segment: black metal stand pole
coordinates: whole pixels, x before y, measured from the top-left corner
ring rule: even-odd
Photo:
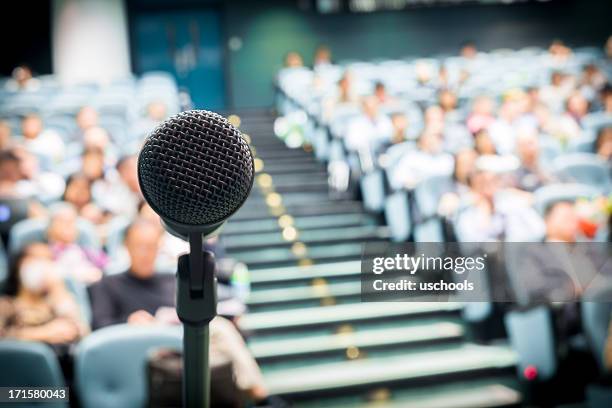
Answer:
[[[216,294],[215,265],[213,253],[202,251],[203,238],[201,233],[193,233],[189,235],[190,247],[190,254],[179,257],[177,277],[177,313],[184,326],[183,353],[183,406],[191,408],[210,408],[209,335],[209,322],[216,316]]]

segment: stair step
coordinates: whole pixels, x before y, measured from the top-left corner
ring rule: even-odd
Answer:
[[[259,360],[288,358],[316,353],[320,354],[340,351],[344,351],[349,347],[356,347],[360,349],[365,349],[405,345],[411,345],[429,342],[458,339],[464,335],[464,329],[460,324],[449,322],[437,322],[426,324],[416,324],[406,327],[396,327],[381,329],[373,329],[329,335],[321,335],[278,340],[253,342],[249,343],[249,347],[255,358]]]
[[[461,307],[461,303],[451,302],[415,302],[359,303],[333,306],[253,313],[243,316],[240,321],[240,325],[244,330],[256,332],[270,330],[285,330],[293,328],[304,328],[310,326],[320,326],[362,321],[376,319],[383,319],[431,314],[445,314],[458,311]]]
[[[358,213],[363,214],[363,208],[361,203],[356,201],[339,201],[335,202],[329,202],[315,203],[292,207],[291,211],[289,214],[294,217],[305,216],[315,216],[337,214],[353,214]],[[234,215],[232,219],[237,220],[255,219],[276,218],[270,214],[267,208],[260,208],[256,210],[241,209]]]
[[[332,243],[361,242],[389,238],[389,231],[387,227],[371,226],[359,226],[355,227],[347,227],[339,229],[332,233],[327,229],[317,229],[300,231],[297,239],[307,245],[327,243]],[[289,241],[285,240],[280,232],[271,232],[251,235],[241,235],[229,236],[224,239],[224,244],[227,251],[237,251],[260,248],[285,247],[289,247],[293,245],[295,240]]]
[[[333,283],[322,285],[315,285],[291,287],[261,290],[253,290],[248,299],[247,303],[250,307],[262,305],[268,305],[277,304],[277,305],[310,300],[318,300],[331,297],[334,298],[351,296],[352,297],[359,297],[361,294],[361,285],[360,281],[347,282]]]
[[[513,367],[516,363],[516,354],[507,347],[501,346],[486,346],[470,344],[440,351],[422,352],[399,356],[358,360],[336,363],[329,363],[313,366],[279,370],[269,373],[264,373],[264,380],[271,393],[279,395],[300,394],[325,390],[335,390],[379,383],[385,383],[464,374],[469,372],[485,370],[499,370]]]
[[[341,398],[327,399],[323,405],[338,408],[447,408],[485,408],[518,407],[522,401],[521,394],[514,389],[493,379],[478,380],[455,382],[448,384],[423,386],[416,390],[401,390],[391,391],[391,398],[387,401],[364,402],[364,398],[354,396]],[[294,404],[294,408],[317,408],[321,406],[321,400],[311,401]]]
[[[372,217],[362,214],[349,214],[345,215],[327,215],[317,216],[295,217],[292,224],[299,230],[306,230],[324,228],[328,229],[350,227],[365,225],[375,225],[376,221]],[[223,236],[227,236],[237,234],[243,234],[278,231],[280,230],[277,220],[273,219],[236,221],[231,219],[224,227],[222,231]]]
[[[291,248],[280,247],[276,248],[240,250],[228,250],[228,253],[233,257],[245,263],[251,268],[255,269],[260,268],[269,268],[277,266],[292,266],[305,257],[314,263],[326,262],[325,263],[359,259],[362,253],[362,243],[358,242],[354,243],[334,243],[312,244],[308,246],[306,255],[296,255]]]
[[[348,262],[324,263],[306,266],[281,267],[255,270],[251,275],[251,286],[254,287],[268,286],[278,284],[285,284],[292,283],[307,282],[313,279],[322,278],[329,280],[340,278],[351,277],[358,278],[361,272],[361,261],[350,261]]]

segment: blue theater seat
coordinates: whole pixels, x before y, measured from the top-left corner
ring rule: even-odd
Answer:
[[[146,369],[147,361],[150,352],[158,348],[170,348],[179,350],[182,346],[182,334],[179,327],[160,326],[148,327],[137,327],[125,325],[119,325],[102,329],[91,334],[80,342],[75,352],[75,370],[76,388],[81,406],[87,408],[143,407],[147,401]]]
[[[52,349],[48,346],[41,343],[25,341],[0,340],[0,384],[5,387],[64,387],[65,385],[60,366],[56,356]],[[49,402],[47,403],[37,403],[35,407],[56,408],[64,408],[69,406],[64,402]],[[18,406],[23,406],[23,404],[14,404]]]
[[[587,184],[596,187],[605,193],[610,192],[611,180],[610,172],[611,168],[610,163],[606,162],[598,156],[592,153],[572,153],[557,157],[553,164],[556,174],[561,180]]]
[[[546,306],[538,306],[527,310],[517,310],[508,312],[504,318],[505,325],[512,348],[518,355],[518,365],[519,375],[522,379],[527,369],[535,368],[537,373],[536,381],[547,381],[555,375],[557,370],[557,361],[554,330],[551,313]]]

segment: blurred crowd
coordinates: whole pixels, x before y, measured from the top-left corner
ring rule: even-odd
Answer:
[[[91,332],[113,325],[176,325],[180,323],[175,310],[175,273],[178,256],[189,251],[188,244],[166,232],[161,225],[159,217],[144,201],[138,182],[136,154],[145,136],[171,113],[183,108],[177,106],[178,92],[172,76],[162,73],[153,73],[140,79],[131,79],[127,84],[89,85],[66,89],[49,77],[33,77],[29,67],[19,66],[2,85],[0,106],[0,337],[43,342],[52,346],[57,353],[70,385],[73,347]],[[246,266],[226,257],[221,244],[215,237],[205,241],[204,248],[216,254],[219,304],[218,315],[211,323],[211,357],[213,366],[231,364],[234,386],[259,405],[276,406],[270,399],[257,364],[249,351],[236,323],[246,310],[244,301],[248,291],[248,272]],[[96,102],[81,105],[84,100]]]
[[[580,199],[563,222],[575,219],[569,239],[609,240],[612,144],[612,40],[611,36],[603,48],[572,49],[561,41],[554,41],[548,49],[498,50],[487,53],[478,51],[474,43],[466,42],[457,55],[364,62],[348,61],[334,64],[328,47],[317,48],[311,68],[303,66],[302,56],[290,51],[276,81],[285,99],[279,103],[283,126],[277,126],[277,133],[291,144],[297,133],[287,123],[300,125],[299,141],[328,163],[331,187],[363,199],[371,211],[384,212],[387,224],[393,229],[399,218],[408,216],[414,229],[395,240],[483,242],[494,240],[528,241],[545,239],[547,228],[544,215],[556,201],[567,201],[573,187],[582,186],[570,201]],[[445,222],[443,234],[422,234],[417,225],[431,216],[419,200],[426,189],[436,206],[433,212]],[[418,193],[407,215],[388,211],[380,197],[402,191]],[[368,179],[374,173],[382,173],[377,189],[371,186]],[[568,185],[556,194],[544,194],[549,186]]]

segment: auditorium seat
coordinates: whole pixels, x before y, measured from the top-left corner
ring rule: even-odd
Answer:
[[[4,387],[66,387],[60,366],[55,353],[50,347],[42,343],[1,339],[0,345],[0,383]],[[37,403],[35,407],[56,408],[65,408],[69,405],[64,402],[46,402],[44,403]]]
[[[180,350],[182,346],[182,334],[179,327],[157,326],[138,327],[123,325],[118,325],[98,330],[90,334],[79,343],[75,352],[75,366],[74,370],[76,381],[75,385],[80,404],[84,408],[143,407],[147,401],[147,385],[146,363],[151,351],[160,348],[170,348]]]
[[[506,328],[510,342],[518,357],[518,374],[520,378],[542,381],[550,380],[555,374],[557,370],[556,344],[551,311],[545,306],[538,306],[525,310],[515,310],[507,313],[504,319]],[[529,377],[529,371],[536,376],[532,378]]]
[[[553,164],[556,175],[562,180],[568,182],[588,184],[598,188],[602,193],[607,194],[610,190],[612,185],[611,176],[612,167],[609,162],[605,161],[593,153],[573,153],[563,155],[556,158]]]
[[[549,206],[555,202],[562,201],[574,201],[579,198],[585,198],[589,199],[595,197],[600,193],[599,189],[594,186],[588,184],[572,183],[552,183],[554,184],[545,185],[534,192],[534,205],[537,211],[543,214]]]

